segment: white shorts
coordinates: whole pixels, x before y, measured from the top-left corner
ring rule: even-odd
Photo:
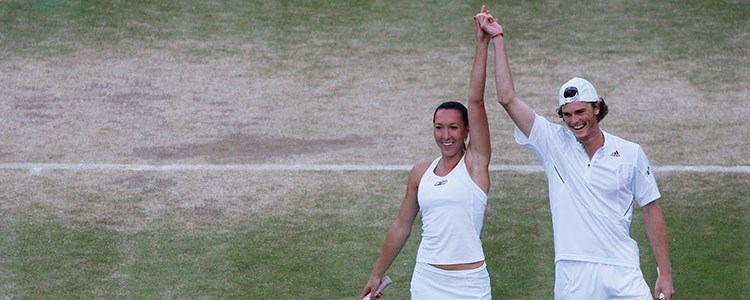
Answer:
[[[491,291],[489,274],[487,270],[486,263],[479,268],[467,270],[445,270],[437,268],[429,264],[417,262],[414,269],[410,291],[412,300],[437,299],[469,299],[473,300],[480,299],[491,299]]]
[[[647,300],[653,300],[653,297],[640,269],[579,261],[562,260],[555,263],[555,275],[554,300],[600,299]]]

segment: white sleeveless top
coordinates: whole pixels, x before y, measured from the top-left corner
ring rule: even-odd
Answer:
[[[463,157],[457,166],[448,174],[442,177],[435,174],[434,170],[440,160],[439,156],[431,164],[422,177],[419,185],[417,198],[422,216],[422,239],[418,249],[416,261],[431,264],[457,264],[474,262],[484,260],[484,253],[480,237],[487,200],[487,195],[470,177]]]

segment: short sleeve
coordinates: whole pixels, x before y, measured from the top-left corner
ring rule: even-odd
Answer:
[[[642,147],[638,146],[636,160],[634,166],[635,170],[633,178],[633,183],[634,199],[641,207],[661,197],[655,178],[654,171]]]
[[[538,114],[535,114],[535,120],[528,138],[516,125],[514,134],[516,143],[530,149],[544,163],[546,154],[555,152],[557,147],[564,141],[564,131],[561,125],[553,123]]]

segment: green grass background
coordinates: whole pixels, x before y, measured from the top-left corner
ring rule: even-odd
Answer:
[[[149,199],[127,199],[110,195],[99,187],[77,184],[84,175],[70,173],[60,174],[72,182],[47,182],[43,191],[27,192],[0,199],[4,202],[25,202],[28,206],[2,211],[0,254],[0,294],[13,298],[169,298],[352,299],[366,280],[379,251],[387,226],[397,211],[405,172],[350,172],[305,172],[308,183],[284,183],[283,176],[261,183],[288,189],[285,198],[290,208],[280,212],[276,206],[208,219],[191,207],[171,209],[167,215],[143,221],[143,229],[132,231],[112,230],[114,223],[125,222],[102,212],[132,203],[153,201]],[[663,195],[662,203],[669,228],[675,285],[682,299],[744,298],[747,294],[750,254],[748,242],[748,175],[716,174],[663,174],[659,180]],[[546,195],[546,183],[542,173],[493,173],[493,184],[483,234],[494,297],[498,299],[551,299],[554,274],[551,225]],[[388,273],[396,281],[388,291],[388,299],[406,299],[418,238],[412,238]],[[649,284],[655,280],[655,264],[638,209],[631,232],[641,245],[642,266]],[[50,207],[45,198],[59,199],[71,205]],[[228,189],[220,180],[205,183]],[[363,181],[346,185],[353,176]],[[193,183],[179,181],[178,189]],[[413,234],[418,237],[419,227],[416,223]]]
[[[0,198],[0,297],[16,299],[79,299],[83,298],[170,299],[354,299],[369,276],[388,226],[398,209],[406,178],[406,172],[279,172],[275,175],[247,173],[208,177],[203,174],[146,174],[150,177],[168,176],[175,182],[170,191],[136,195],[116,190],[115,178],[133,174],[84,174],[67,170],[35,177],[19,171],[3,171]],[[386,77],[401,69],[397,77],[383,79],[404,82],[407,88],[434,88],[445,97],[464,98],[466,73],[430,67],[436,62],[466,70],[473,38],[462,25],[484,2],[472,1],[0,1],[0,58],[4,62],[19,58],[66,64],[68,58],[93,53],[107,57],[128,57],[146,49],[166,51],[186,60],[204,64],[223,56],[249,55],[255,73],[303,79],[305,87],[323,87],[351,63],[368,72]],[[554,81],[580,66],[631,77],[647,75],[657,67],[683,77],[703,93],[729,90],[726,106],[742,105],[747,98],[747,78],[750,5],[743,1],[599,1],[511,1],[486,3],[502,20],[515,45],[509,49],[516,76],[531,85],[539,81]],[[750,299],[749,190],[750,174],[670,173],[658,175],[670,237],[675,288],[681,299]],[[551,227],[544,179],[541,173],[495,172],[483,235],[495,299],[551,299],[554,278]],[[686,123],[689,134],[709,137],[720,129],[739,136],[747,132],[747,122],[737,118],[692,119],[688,123],[676,116],[655,121],[654,131],[674,131],[674,122]],[[718,157],[700,146],[696,152],[655,153],[656,161],[677,164],[709,163],[748,164],[748,144],[731,145],[737,156]],[[175,193],[198,190],[200,186],[226,190],[239,189],[228,202],[240,207],[229,212],[182,205]],[[411,240],[388,273],[395,281],[384,299],[406,299],[420,226],[416,223]],[[655,280],[655,265],[638,210],[631,230],[641,246],[642,267],[650,285]],[[166,211],[155,215],[141,210],[155,202],[165,202]],[[639,134],[643,129],[607,120],[626,133]],[[546,92],[526,88],[525,94],[536,108],[536,98]],[[641,73],[627,74],[616,67],[625,65]],[[108,178],[99,184],[86,184],[97,175]],[[243,184],[261,186],[253,191],[237,188]],[[331,97],[346,97],[346,91],[331,91]],[[619,84],[613,80],[600,83],[607,88]],[[649,139],[654,145],[669,139]]]

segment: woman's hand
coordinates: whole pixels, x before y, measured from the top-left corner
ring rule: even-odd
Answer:
[[[484,5],[483,5],[479,13],[476,14],[473,18],[475,30],[476,40],[480,43],[488,44],[492,36],[488,33],[484,31],[481,25],[481,19],[489,17],[489,12]]]
[[[381,282],[381,279],[376,277],[371,277],[367,284],[365,286],[361,294],[360,295],[359,299],[361,299],[367,295],[369,293],[374,293],[377,289]],[[371,295],[371,299],[376,299],[381,297],[382,296],[382,292],[375,295]]]
[[[489,10],[487,10],[485,6],[483,6],[480,13],[475,16],[475,19],[478,19],[480,27],[492,38],[503,35],[503,30],[502,26],[498,23],[496,18],[491,14]]]

